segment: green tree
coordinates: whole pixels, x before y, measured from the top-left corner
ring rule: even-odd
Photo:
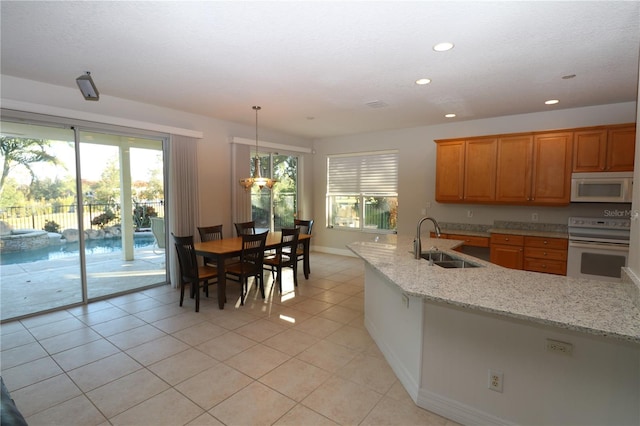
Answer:
[[[68,177],[63,180],[56,176],[55,180],[49,178],[41,179],[37,179],[33,181],[30,187],[30,198],[33,200],[43,200],[48,201],[60,199],[65,199],[75,194],[75,179],[72,177]]]
[[[101,179],[91,187],[95,197],[93,201],[95,203],[101,203],[108,204],[114,202],[119,202],[120,196],[120,173],[117,158],[112,158],[107,161],[106,166],[101,175]]]
[[[32,164],[42,162],[48,162],[58,166],[59,162],[56,157],[46,152],[46,148],[50,147],[50,142],[46,140],[2,136],[0,139],[0,153],[2,157],[2,174],[0,178],[0,195],[2,192],[7,178],[11,170],[19,166],[26,168],[29,172],[33,182],[36,178],[35,174],[32,168]]]
[[[27,189],[24,185],[20,185],[12,178],[10,177],[6,179],[5,184],[3,190],[0,194],[0,209],[5,209],[11,207],[24,206],[26,202],[26,197],[25,190]]]

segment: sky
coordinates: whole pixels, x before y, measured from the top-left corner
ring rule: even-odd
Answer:
[[[111,158],[118,160],[118,148],[113,146],[90,144],[81,144],[81,171],[83,180],[96,181],[100,180],[101,174]],[[67,168],[44,163],[38,163],[32,164],[32,169],[38,177],[55,179],[57,177],[62,178],[75,175],[75,154],[72,145],[66,142],[52,142],[51,148],[46,151],[56,156]],[[150,169],[157,168],[159,151],[139,148],[130,148],[132,181],[148,180]],[[31,179],[27,170],[23,167],[17,167],[11,171],[9,176],[14,178],[21,184],[29,184]]]

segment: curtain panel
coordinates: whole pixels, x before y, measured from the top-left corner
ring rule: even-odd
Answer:
[[[176,135],[171,135],[169,143],[169,200],[168,204],[169,218],[169,232],[179,236],[195,235],[199,221],[198,195],[197,150],[197,139]],[[171,286],[175,288],[180,285],[179,266],[173,238],[169,235],[169,257]]]

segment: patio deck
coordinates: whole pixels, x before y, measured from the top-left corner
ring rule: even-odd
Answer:
[[[82,301],[79,258],[75,257],[0,266],[0,317],[2,321],[56,308]],[[155,253],[152,247],[135,249],[134,260],[126,261],[121,259],[122,253],[94,254],[87,256],[87,275],[89,298],[94,299],[156,284],[166,282],[165,261],[164,251]]]

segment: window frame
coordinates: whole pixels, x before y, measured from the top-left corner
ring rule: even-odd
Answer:
[[[343,154],[327,154],[327,188],[325,204],[326,208],[326,227],[330,229],[336,229],[361,232],[391,234],[397,233],[398,183],[399,159],[398,150],[385,150]],[[371,204],[371,198],[381,199],[392,204],[387,211],[390,228],[381,228],[375,225],[368,225],[367,206]],[[352,222],[347,221],[345,225],[339,225],[338,218],[334,215],[336,203],[352,198],[352,202],[343,203],[346,208],[357,210],[357,215]],[[394,222],[395,226],[391,227]]]

